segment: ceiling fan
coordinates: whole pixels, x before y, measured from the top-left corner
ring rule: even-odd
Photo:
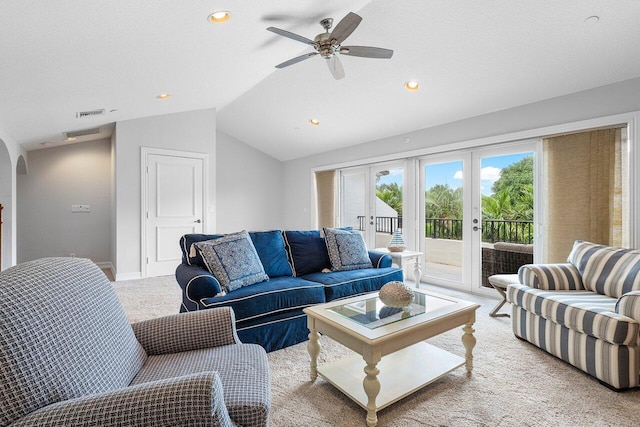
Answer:
[[[393,50],[375,47],[363,46],[341,46],[342,42],[355,30],[362,20],[360,16],[350,11],[337,25],[330,34],[329,31],[333,24],[333,18],[325,18],[319,22],[326,31],[319,34],[312,40],[288,31],[273,27],[266,28],[267,30],[279,35],[307,44],[313,47],[315,51],[298,56],[275,66],[278,68],[284,68],[312,57],[319,54],[326,59],[330,72],[335,79],[341,79],[345,77],[344,69],[340,60],[336,54],[338,53],[346,55],[370,58],[381,58],[386,59],[391,58],[393,54]]]

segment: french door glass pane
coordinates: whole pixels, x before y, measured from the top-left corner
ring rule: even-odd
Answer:
[[[487,278],[494,274],[515,274],[521,265],[533,262],[534,220],[534,152],[521,152],[513,154],[482,157],[480,163],[481,203],[482,210],[481,239],[481,264],[482,272],[481,281],[483,286],[490,287]]]
[[[403,189],[403,172],[402,168],[390,168],[383,170],[377,170],[375,173],[375,211],[376,215],[375,226],[375,248],[384,248],[389,245],[393,232],[397,229],[402,227]]]
[[[356,230],[365,231],[368,211],[367,200],[367,173],[363,172],[361,173],[349,173],[343,175],[342,198],[342,206],[341,227],[351,226]]]
[[[463,267],[463,179],[463,160],[428,164],[424,166],[425,198],[424,238],[425,258],[425,275],[439,279],[458,283],[462,282]]]

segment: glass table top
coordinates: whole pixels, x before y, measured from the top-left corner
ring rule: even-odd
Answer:
[[[434,295],[424,294],[416,291],[413,303],[409,306],[404,308],[388,307],[377,296],[362,300],[332,307],[327,309],[349,319],[370,329],[374,329],[389,324],[433,311],[437,309],[451,305],[455,305],[456,301],[438,297]]]

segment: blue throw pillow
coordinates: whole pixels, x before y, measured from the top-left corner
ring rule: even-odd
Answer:
[[[285,243],[293,273],[296,277],[315,272],[319,272],[326,268],[330,268],[330,263],[326,245],[324,240],[320,235],[320,230],[312,230],[308,231],[283,231]]]
[[[248,232],[265,271],[269,277],[292,276],[292,270],[288,258],[281,230],[274,230],[272,231]]]
[[[194,244],[201,255],[207,268],[228,292],[249,285],[269,280],[266,274],[253,244],[247,232],[243,231],[238,233],[230,234],[223,237]]]
[[[332,270],[337,271],[353,270],[373,267],[362,235],[357,231],[350,231],[333,228],[324,228],[326,244]]]

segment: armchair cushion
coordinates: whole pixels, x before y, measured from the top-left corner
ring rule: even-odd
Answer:
[[[519,284],[512,284],[507,287],[507,300],[529,312],[572,330],[601,339],[611,344],[632,345],[637,344],[640,324],[632,319],[616,312],[616,299],[589,291],[546,291]]]
[[[260,282],[269,280],[247,231],[230,234],[216,239],[195,243],[195,247],[201,254],[207,268],[217,279],[226,291],[231,291]]]
[[[233,310],[227,306],[214,309],[179,314],[152,319],[132,324],[135,335],[146,351],[148,355],[153,355],[183,352],[240,343],[235,330],[235,320]]]
[[[357,231],[336,229],[334,228],[324,228],[325,241],[329,257],[333,271],[340,271],[353,270],[365,268],[371,268],[372,264],[362,235]]]
[[[188,425],[209,426],[233,426],[224,403],[222,385],[218,374],[211,372],[201,372],[195,374],[174,378],[157,380],[114,391],[91,395],[57,403],[43,408],[28,415],[16,422],[11,426],[34,426],[45,427],[93,425],[108,427],[184,426]]]
[[[238,344],[172,354],[166,354],[150,356],[144,366],[133,381],[131,385],[146,383],[173,376],[195,374],[201,372],[216,372],[219,376],[222,384],[224,401],[231,419],[240,426],[266,426],[268,422],[269,411],[271,400],[269,372],[269,368],[264,348],[254,344]]]
[[[581,241],[576,241],[571,252],[568,257],[568,262],[572,263],[580,272],[585,288],[597,293],[617,298],[628,292],[640,290],[640,250],[612,247]]]
[[[128,386],[148,356],[137,340],[109,281],[99,268],[88,259],[70,258],[47,258],[21,264],[3,271],[0,278],[0,382],[3,386],[0,392],[0,425],[6,425],[44,406],[94,393],[108,392]]]

